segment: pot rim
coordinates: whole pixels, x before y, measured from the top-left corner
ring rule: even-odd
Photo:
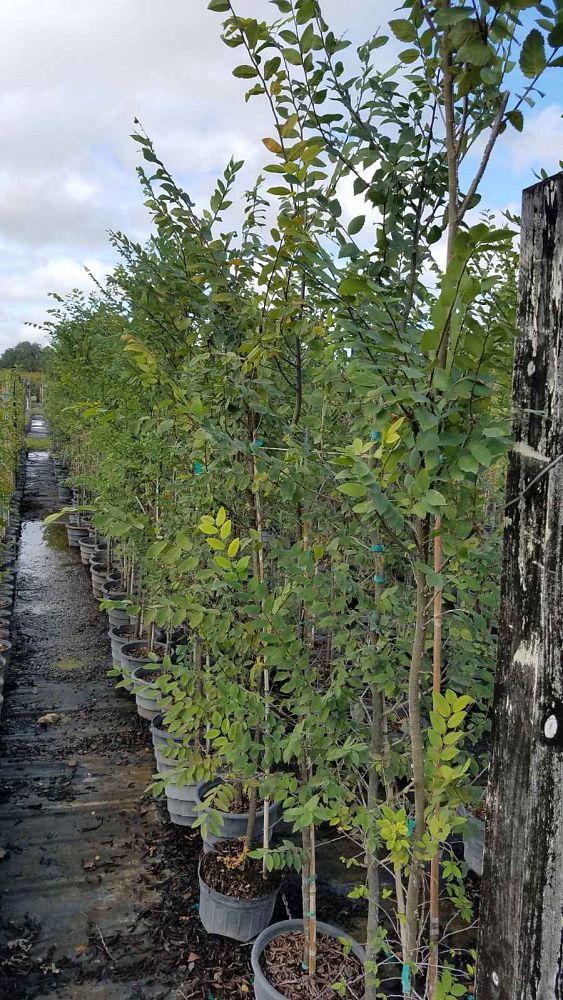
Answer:
[[[125,646],[121,648],[123,653],[124,651],[127,656],[128,654],[124,647],[127,646],[138,645],[142,645],[146,646],[148,642],[148,638],[142,639],[143,638],[131,640],[123,645]],[[156,665],[160,665],[161,661],[157,659],[158,660],[149,660],[149,663],[154,663],[156,667]],[[141,657],[138,659],[146,659],[146,657]],[[132,656],[129,658],[133,659],[136,658]],[[164,645],[162,644],[157,644],[158,645]]]
[[[270,925],[258,935],[253,945],[251,953],[251,963],[256,985],[268,990],[273,1000],[288,1000],[287,996],[278,991],[265,976],[260,963],[260,959],[267,945],[276,938],[286,933],[303,931],[304,923],[303,918],[281,921]],[[343,938],[351,942],[352,951],[364,965],[366,958],[364,947],[347,932],[338,926],[317,921],[317,932],[336,938]]]
[[[258,908],[266,902],[276,897],[279,891],[280,886],[271,892],[267,894],[249,899],[242,899],[237,896],[233,896],[222,893],[216,890],[205,881],[202,875],[201,870],[202,858],[200,858],[198,865],[198,877],[200,888],[205,888],[215,901],[221,902],[225,901],[231,904],[240,905],[243,909]]]
[[[216,809],[213,805],[208,805],[203,801],[202,794],[205,786],[216,786],[220,784],[228,784],[233,783],[227,778],[222,778],[218,776],[212,779],[204,779],[197,784],[195,794],[195,799],[197,803],[203,805],[208,809],[213,810],[226,817],[231,816],[241,819],[248,819],[248,813],[231,813]],[[281,809],[281,803],[270,802],[270,817],[274,809]],[[256,820],[263,815],[264,811],[263,807],[256,810]]]
[[[160,710],[151,720],[150,729],[151,734],[163,735],[168,740],[180,744],[184,742],[183,737],[178,736],[170,733],[164,728],[160,728],[162,725],[162,719],[168,712]]]
[[[154,676],[161,676],[163,672],[161,663],[149,661],[148,662],[139,664],[135,669],[131,671],[131,677],[138,683],[146,687],[153,686],[150,680],[147,679],[138,675],[140,671],[147,671],[156,675]]]

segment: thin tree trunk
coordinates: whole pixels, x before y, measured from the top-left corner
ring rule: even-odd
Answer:
[[[427,988],[429,1000],[434,1000],[438,978],[439,956],[440,911],[439,890],[440,858],[438,851],[431,861],[430,884],[429,949],[429,958]],[[433,693],[440,693],[441,687],[442,653],[442,589],[437,584],[434,588],[433,613]],[[442,556],[441,519],[438,515],[435,520],[434,555],[434,571],[439,574],[442,570]]]
[[[422,862],[417,849],[424,835],[425,825],[424,750],[421,717],[421,692],[420,685],[423,663],[428,616],[427,607],[427,586],[424,574],[421,569],[415,568],[416,592],[416,621],[409,676],[409,726],[414,787],[415,823],[412,840],[411,868],[408,883],[406,908],[407,963],[413,968],[416,964],[420,923],[419,914],[420,893],[422,878]],[[426,544],[425,535],[425,523],[420,520],[417,523],[417,535],[419,558],[424,562]]]

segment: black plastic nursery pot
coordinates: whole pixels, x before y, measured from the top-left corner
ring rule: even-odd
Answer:
[[[225,841],[236,840],[246,836],[248,821],[248,813],[230,813],[214,810],[222,819],[221,834],[215,834],[208,830],[202,834],[204,849],[205,853],[211,851],[219,844]],[[224,782],[223,778],[218,777],[210,781],[201,781],[196,788],[196,804],[199,814],[209,792],[218,785]],[[269,835],[271,839],[274,828],[280,820],[282,811],[280,803],[271,803],[269,809]],[[264,808],[257,809],[253,839],[257,841],[261,839],[264,819]],[[208,809],[213,810],[212,804]]]
[[[262,965],[262,957],[267,946],[273,941],[286,934],[296,933],[303,933],[303,920],[294,919],[278,922],[268,927],[261,933],[254,943],[251,954],[251,961],[254,977],[254,990],[255,1000],[291,1000],[288,996],[278,991],[268,980]],[[365,961],[365,949],[343,930],[332,925],[317,921],[317,934],[324,935],[337,939],[343,939],[350,944],[350,950],[363,965]],[[362,995],[362,987],[359,994]]]
[[[138,668],[146,665],[160,667],[159,661],[145,654],[144,651],[147,647],[149,641],[146,639],[137,639],[123,644],[120,651],[121,669],[125,687],[130,691],[133,691],[132,676],[133,672]],[[154,651],[157,657],[164,655],[164,647],[157,644]]]
[[[164,788],[170,820],[176,825],[187,827],[192,827],[197,816],[196,807],[196,793],[199,782],[192,784],[183,783],[179,785],[174,776],[174,772],[179,768],[176,760],[166,755],[166,750],[183,743],[183,738],[169,733],[164,727],[163,720],[165,713],[159,711],[153,718],[150,727],[157,770],[159,774],[166,778],[166,783]]]
[[[3,616],[6,611],[12,607],[12,597],[0,594],[0,612]]]
[[[217,934],[244,943],[250,941],[263,931],[271,921],[278,892],[277,888],[269,894],[249,900],[223,894],[208,885],[202,876],[202,862],[200,861],[198,872],[200,891],[199,914],[201,922],[208,933]]]
[[[144,665],[137,666],[131,673],[131,688],[135,696],[138,713],[140,717],[151,721],[158,713],[160,708],[161,692],[155,682],[162,674],[162,664],[149,661]]]

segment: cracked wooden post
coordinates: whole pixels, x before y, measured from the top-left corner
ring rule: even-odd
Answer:
[[[513,449],[509,461],[501,607],[481,912],[477,988],[478,1000],[556,1000],[563,997],[563,458],[563,410],[563,172],[524,191],[518,314],[520,334],[516,348],[513,391]]]

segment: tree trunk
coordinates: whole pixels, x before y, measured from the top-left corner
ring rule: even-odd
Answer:
[[[479,1000],[555,1000],[563,995],[563,753],[563,675],[561,661],[563,645],[563,460],[563,219],[563,177],[562,173],[524,191],[519,306],[520,333],[514,366],[514,441],[508,475],[502,597],[494,710],[493,743],[489,789],[477,983]]]

